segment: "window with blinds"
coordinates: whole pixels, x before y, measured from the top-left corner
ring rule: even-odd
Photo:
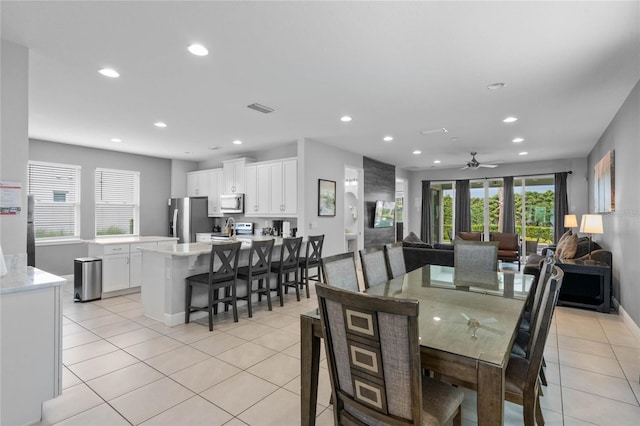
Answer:
[[[40,241],[80,238],[80,166],[30,161],[28,165],[28,193],[34,197],[34,219],[35,240]]]
[[[96,205],[95,212],[96,236],[119,235],[138,235],[139,231],[139,184],[140,172],[106,169],[96,169],[95,176],[95,199]]]

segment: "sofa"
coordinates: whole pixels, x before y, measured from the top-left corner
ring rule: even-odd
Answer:
[[[433,245],[422,242],[403,241],[403,252],[405,263],[406,271],[409,272],[428,264],[447,266],[454,266],[454,252],[452,244],[435,244]]]
[[[604,296],[600,284],[600,278],[595,275],[589,275],[573,273],[565,273],[558,300],[559,305],[566,303],[570,305],[580,304],[582,306],[599,306],[603,301]],[[535,276],[537,281],[540,272],[540,268],[548,250],[553,250],[557,248],[556,246],[552,246],[543,250],[542,255],[530,255],[527,259],[523,272]],[[591,259],[603,263],[612,267],[612,252],[605,250],[598,244],[592,241],[591,246]],[[588,237],[580,237],[578,241],[575,253],[570,259],[577,260],[587,260],[589,257],[589,241]],[[562,259],[557,262],[561,263]]]

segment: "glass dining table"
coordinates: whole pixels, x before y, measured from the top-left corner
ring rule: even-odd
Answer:
[[[526,299],[534,279],[532,275],[510,272],[490,272],[464,271],[451,267],[434,265],[425,266],[366,290],[370,294],[398,298],[414,299],[420,301],[419,330],[422,367],[432,371],[472,385],[477,388],[478,398],[477,408],[479,425],[503,425],[503,415],[505,372]],[[300,315],[301,333],[301,425],[315,425],[318,378],[322,332],[319,316],[315,310]]]

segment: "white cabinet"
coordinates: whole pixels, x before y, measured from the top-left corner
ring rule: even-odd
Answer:
[[[297,214],[297,160],[294,159],[290,160],[285,160],[281,162],[270,163],[271,191],[271,204],[270,213],[282,216],[289,216]]]
[[[245,212],[246,216],[262,216],[270,214],[270,168],[268,164],[259,164],[257,165],[249,165],[245,167]]]
[[[242,159],[231,160],[223,162],[224,179],[225,181],[224,187],[225,193],[245,193],[245,166],[247,162],[247,158],[240,158]]]
[[[128,252],[121,254],[112,254],[102,256],[102,269],[103,273],[102,278],[102,292],[109,292],[127,289],[130,287],[129,282],[129,253]]]
[[[213,217],[218,217],[222,216],[220,209],[220,195],[224,193],[224,174],[222,169],[216,169],[214,170],[209,170],[207,174],[208,180],[208,216]]]
[[[207,196],[208,192],[209,178],[208,171],[196,171],[187,173],[187,196],[192,197],[196,197]]]

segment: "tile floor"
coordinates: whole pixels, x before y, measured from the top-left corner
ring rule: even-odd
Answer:
[[[240,308],[240,321],[235,324],[229,315],[219,314],[212,333],[204,324],[194,323],[171,328],[143,316],[139,293],[82,304],[72,302],[72,283],[65,285],[63,355],[63,395],[44,403],[42,425],[73,425],[298,425],[300,409],[299,342],[299,314],[317,307],[314,297],[297,302],[292,294],[288,296],[283,308],[275,303],[273,312],[266,311],[266,302],[254,309],[254,318],[247,319],[246,307]],[[556,312],[546,351],[548,386],[542,401],[546,423],[550,425],[638,425],[640,421],[640,340],[619,316],[559,307]],[[317,425],[332,424],[329,381],[323,354],[319,391]],[[466,391],[463,413],[465,426],[476,424],[475,392]],[[507,403],[505,407],[505,424],[522,425],[522,412],[519,406]]]

